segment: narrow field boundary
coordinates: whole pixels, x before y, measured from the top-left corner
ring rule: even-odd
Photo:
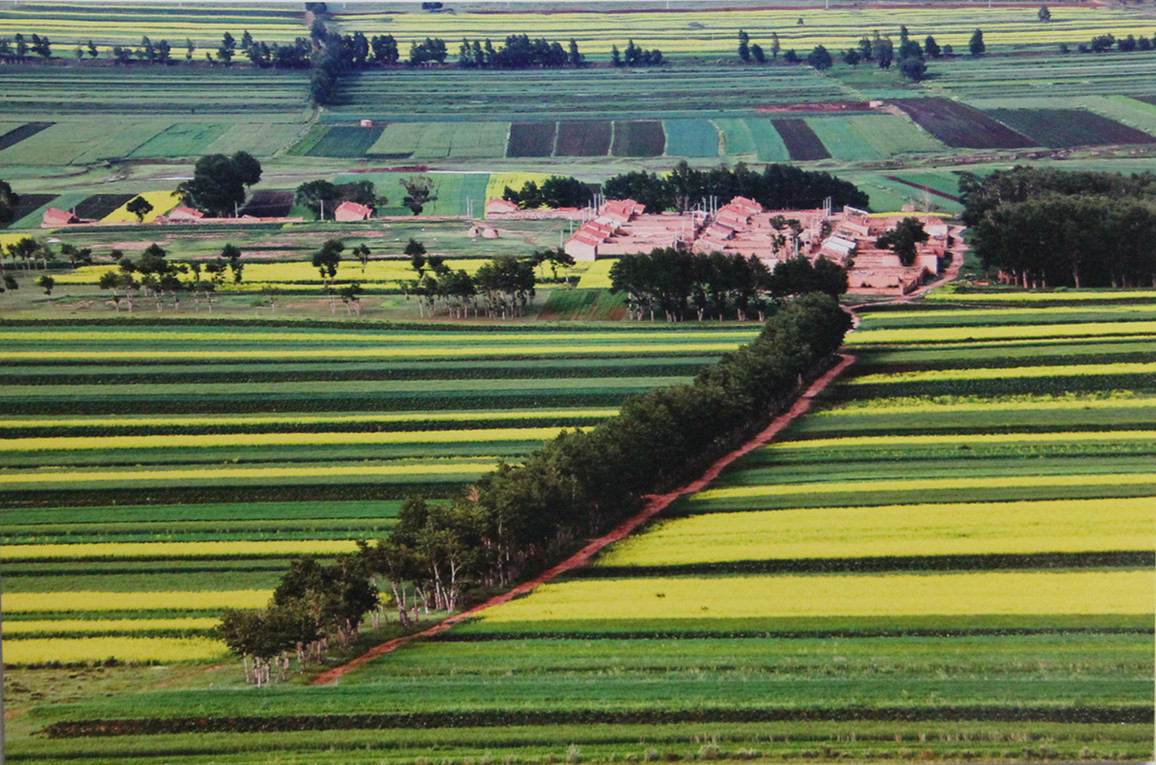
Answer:
[[[846,353],[838,363],[810,385],[788,410],[774,419],[769,426],[741,447],[718,459],[696,480],[668,494],[650,496],[644,509],[605,535],[592,541],[572,556],[540,575],[471,609],[452,616],[423,631],[388,641],[377,646],[347,663],[321,673],[312,681],[311,685],[330,685],[348,673],[415,640],[440,634],[484,611],[526,594],[564,573],[587,564],[593,556],[606,546],[627,536],[681,496],[700,491],[719,476],[724,469],[734,461],[769,442],[797,418],[806,412],[815,398],[846,369],[857,360],[855,356]]]

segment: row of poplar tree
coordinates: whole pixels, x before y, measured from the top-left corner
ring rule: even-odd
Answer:
[[[348,645],[368,611],[379,614],[381,580],[403,625],[409,626],[416,609],[456,610],[469,600],[540,572],[570,553],[583,539],[599,536],[642,509],[645,496],[673,489],[764,427],[767,421],[791,402],[808,379],[821,371],[841,344],[851,319],[829,295],[810,294],[782,304],[755,339],[701,372],[693,382],[652,391],[625,400],[618,415],[589,430],[563,432],[519,466],[502,463],[449,502],[431,502],[416,496],[404,501],[397,524],[386,539],[361,544],[359,552],[342,556],[328,567],[308,558],[294,563],[265,610],[226,612],[217,633],[244,660],[250,681],[266,682],[287,671],[293,653],[302,664],[318,660],[331,640]]]

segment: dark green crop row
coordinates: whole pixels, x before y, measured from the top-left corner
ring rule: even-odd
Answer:
[[[416,492],[432,498],[450,496],[461,491],[465,482],[434,482],[410,483],[348,483],[317,485],[299,484],[272,485],[159,487],[155,488],[81,488],[70,490],[51,490],[5,491],[6,508],[69,506],[74,507],[125,504],[129,505],[152,504],[181,504],[240,502],[318,502],[352,500],[400,500]]]
[[[306,396],[262,396],[251,398],[229,398],[211,399],[187,397],[133,401],[132,408],[133,414],[238,414],[287,411],[302,412],[412,411],[416,409],[436,411],[478,408],[499,409],[562,407],[615,407],[636,391],[619,389],[603,391],[542,392],[538,393],[517,391],[496,395],[480,390],[472,394],[445,395],[433,392],[428,396],[403,395],[399,396],[359,395],[350,394],[319,399]],[[0,401],[0,415],[116,415],[125,412],[125,402],[114,400],[49,399],[38,401]]]
[[[1152,706],[1090,707],[1070,707],[936,706],[932,707],[848,708],[796,708],[660,710],[615,711],[590,709],[526,711],[502,710],[467,712],[383,713],[379,714],[206,717],[80,720],[55,722],[41,732],[49,738],[101,737],[224,732],[264,732],[355,729],[501,727],[515,726],[672,724],[701,722],[854,721],[900,721],[943,720],[1144,724],[1154,721]]]
[[[314,365],[267,364],[256,366],[248,364],[227,367],[213,366],[210,373],[214,383],[259,383],[263,382],[409,380],[478,380],[631,377],[643,374],[654,377],[691,375],[717,361],[717,357],[694,357],[679,359],[660,357],[560,361],[537,358],[527,361],[440,363],[336,364]],[[168,367],[163,371],[152,371],[148,366],[113,368],[103,365],[94,365],[87,371],[66,373],[22,372],[22,367],[14,367],[0,373],[0,383],[7,385],[68,385],[85,386],[195,383],[206,381],[206,371],[201,365]]]
[[[547,418],[515,417],[499,419],[470,419],[469,412],[462,414],[462,419],[449,420],[439,419],[424,420],[348,422],[294,422],[290,420],[239,425],[202,423],[192,424],[179,423],[160,425],[119,425],[43,427],[25,428],[0,426],[0,438],[131,436],[179,434],[184,435],[208,435],[242,433],[306,433],[329,432],[361,433],[384,432],[414,432],[438,430],[468,430],[498,428],[579,427],[595,424],[606,417],[566,416]]]
[[[566,577],[577,579],[610,579],[617,578],[687,576],[724,574],[834,573],[908,571],[964,571],[1008,569],[1061,569],[1118,567],[1131,568],[1156,566],[1156,550],[1061,553],[952,555],[932,556],[893,556],[862,558],[829,558],[770,560],[752,560],[676,565],[634,566],[589,566],[574,570]]]

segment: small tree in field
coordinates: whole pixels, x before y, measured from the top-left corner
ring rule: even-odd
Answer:
[[[333,291],[334,283],[344,246],[340,239],[331,239],[324,242],[320,250],[313,255],[312,264],[318,270],[323,282],[324,287],[330,301],[331,313],[336,313],[336,303]]]
[[[415,215],[420,215],[426,204],[437,199],[433,194],[434,181],[431,177],[422,175],[415,175],[402,180],[401,183],[407,195],[403,198],[403,206],[407,207]]]
[[[127,212],[136,216],[139,223],[143,223],[144,217],[154,209],[153,205],[146,199],[142,196],[138,196],[127,203],[126,208]]]

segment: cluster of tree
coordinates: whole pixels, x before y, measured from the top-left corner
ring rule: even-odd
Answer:
[[[633,40],[629,40],[625,49],[621,54],[616,44],[612,46],[611,57],[611,66],[618,67],[661,66],[665,61],[662,52],[658,49],[646,50],[636,45]]]
[[[176,310],[180,311],[180,296],[182,292],[191,293],[198,311],[203,298],[211,314],[214,294],[225,280],[227,271],[231,271],[234,282],[241,283],[243,272],[242,251],[231,244],[226,244],[215,260],[175,263],[168,260],[166,251],[155,242],[144,250],[136,261],[115,248],[111,253],[117,267],[102,274],[97,285],[102,289],[111,291],[113,305],[119,313],[123,302],[131,314],[135,299],[142,293],[153,300],[156,310],[162,312],[166,296]],[[91,258],[91,251],[78,251],[78,256]]]
[[[814,265],[806,257],[794,258],[777,264],[773,272],[757,257],[720,253],[693,253],[672,248],[656,248],[649,253],[622,256],[611,268],[610,275],[613,291],[626,293],[628,309],[639,321],[647,314],[652,321],[659,312],[669,321],[683,321],[692,311],[699,321],[711,316],[722,320],[733,315],[744,321],[753,313],[762,322],[774,298],[820,291],[834,297],[845,292],[848,284],[846,270],[834,263],[820,258]]]
[[[571,39],[567,50],[558,42],[551,42],[543,38],[532,40],[525,34],[508,36],[503,46],[496,50],[488,38],[483,41],[463,39],[459,47],[458,66],[467,69],[485,68],[494,69],[558,68],[565,66],[582,67],[585,63],[585,56],[580,53],[576,40]]]
[[[296,204],[310,208],[319,219],[332,219],[337,206],[346,201],[351,201],[372,208],[385,205],[389,202],[386,197],[378,195],[374,184],[368,180],[343,184],[337,184],[324,180],[316,180],[300,184],[296,189],[294,199]]]
[[[239,151],[230,156],[215,154],[203,156],[195,163],[193,178],[178,185],[176,191],[181,197],[183,204],[198,209],[213,217],[227,217],[236,214],[240,205],[245,201],[247,189],[259,181],[261,177],[261,165],[250,153]]]
[[[981,179],[971,174],[962,175],[960,185],[964,223],[971,229],[973,250],[985,268],[997,269],[1003,279],[1025,287],[1119,287],[1152,285],[1156,274],[1156,252],[1150,244],[1156,239],[1156,176],[1146,173],[1129,176],[1097,172],[1074,172],[1018,166],[1008,171],[998,171]]]
[[[411,210],[414,215],[421,215],[425,205],[437,199],[433,194],[435,183],[432,177],[423,175],[414,175],[401,180],[401,184],[406,193],[402,201],[403,206]]]
[[[246,681],[261,686],[273,682],[275,669],[277,679],[284,679],[290,665],[290,654],[295,653],[301,667],[320,661],[330,641],[335,641],[346,651],[353,637],[357,635],[366,614],[379,604],[377,585],[366,572],[364,556],[357,554],[340,555],[332,565],[323,565],[311,557],[294,560],[280,582],[266,608],[259,610],[226,609],[215,632],[218,638],[243,660]]]
[[[616,416],[587,431],[565,431],[517,467],[503,463],[450,503],[431,503],[418,496],[405,499],[389,538],[366,544],[328,568],[308,559],[296,562],[280,584],[268,609],[256,612],[227,611],[217,633],[245,662],[246,676],[255,682],[250,659],[262,683],[272,679],[272,667],[283,675],[295,650],[302,663],[319,654],[328,639],[348,644],[368,611],[379,605],[377,578],[385,579],[402,625],[408,627],[418,608],[457,610],[472,590],[503,586],[550,566],[574,547],[576,540],[599,535],[639,510],[645,495],[668,490],[763,427],[766,420],[792,400],[808,377],[818,372],[840,346],[851,319],[829,296],[809,295],[782,305],[753,342],[729,354],[690,383],[628,398]]]
[[[331,313],[336,313],[336,301],[339,296],[346,307],[347,314],[355,313],[360,316],[361,310],[360,296],[363,290],[359,282],[354,281],[338,290],[336,283],[336,277],[345,247],[343,241],[337,238],[326,240],[312,258],[312,266],[318,269],[326,295],[329,299]],[[363,273],[367,265],[371,252],[367,245],[363,243],[350,251],[361,262]],[[271,311],[274,309],[276,294],[269,294]]]
[[[315,12],[315,18],[311,28],[311,37],[313,48],[310,60],[311,64],[310,79],[310,98],[315,106],[321,106],[329,103],[332,97],[341,73],[345,68],[344,47],[341,36],[330,32],[326,22],[327,13]]]
[[[1081,53],[1100,53],[1108,51],[1115,47],[1119,52],[1148,51],[1156,49],[1156,34],[1149,38],[1142,35],[1138,37],[1132,34],[1118,38],[1109,32],[1104,34],[1095,36],[1087,43],[1078,43],[1077,50]],[[1063,53],[1070,53],[1070,48],[1067,43],[1060,43],[1059,50]]]
[[[642,171],[631,171],[611,178],[604,182],[601,193],[608,199],[633,199],[645,205],[649,213],[671,209],[683,212],[714,196],[721,205],[740,195],[749,198],[769,209],[789,209],[818,208],[828,196],[836,208],[846,205],[864,208],[869,204],[869,197],[852,184],[825,172],[807,171],[785,164],[768,164],[760,173],[743,163],[738,163],[733,170],[724,164],[708,170],[697,170],[683,161],[664,177]]]
[[[0,178],[0,225],[4,225],[12,221],[15,216],[15,211],[20,202],[20,197],[12,189],[9,183]]]
[[[562,433],[518,467],[503,464],[482,478],[464,495],[441,507],[417,498],[405,502],[390,538],[364,548],[368,567],[390,583],[400,619],[416,597],[424,605],[453,609],[471,588],[504,585],[551,565],[581,539],[599,535],[639,509],[644,495],[670,489],[763,426],[772,413],[792,400],[804,378],[818,369],[840,345],[851,320],[829,296],[811,295],[787,303],[773,316],[755,341],[727,356],[692,382],[633,397],[623,404],[619,415],[590,430]]]
[[[929,234],[925,231],[923,223],[916,217],[907,217],[898,222],[896,226],[880,235],[875,242],[876,247],[891,250],[897,254],[902,265],[909,266],[913,265],[916,257],[918,244],[929,240]]]
[[[446,265],[442,256],[429,254],[422,243],[411,238],[405,249],[417,278],[404,286],[407,294],[417,298],[420,316],[432,315],[439,303],[455,318],[465,318],[472,310],[475,317],[482,313],[493,318],[504,318],[524,315],[526,308],[535,295],[536,279],[534,268],[546,262],[564,266],[573,265],[573,259],[561,251],[547,250],[527,258],[501,256],[482,265],[472,276],[463,270],[454,271]]]
[[[522,209],[535,209],[544,206],[554,208],[588,206],[593,196],[590,186],[572,177],[562,176],[550,176],[539,186],[534,180],[526,181],[519,191],[508,186],[504,188],[502,199],[515,203]]]
[[[46,60],[51,58],[51,43],[48,37],[32,34],[30,38],[26,38],[22,33],[17,33],[12,40],[5,37],[0,38],[0,61],[9,63],[25,61],[30,52],[41,57]]]
[[[747,63],[764,64],[767,60],[767,56],[762,46],[756,43],[751,43],[749,34],[744,30],[739,30],[738,36],[739,40],[738,53],[740,59]],[[776,32],[771,32],[770,54],[771,60],[777,60],[782,48],[780,41]]]

